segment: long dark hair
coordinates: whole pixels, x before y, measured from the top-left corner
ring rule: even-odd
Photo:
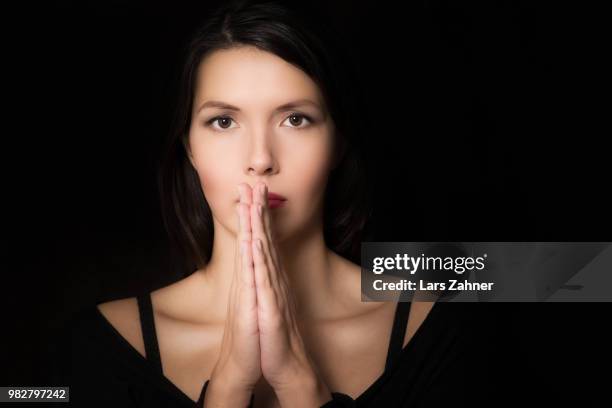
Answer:
[[[342,47],[341,35],[332,31],[330,22],[322,21],[323,16],[297,3],[287,6],[287,2],[265,1],[234,1],[218,9],[199,26],[186,48],[186,58],[181,75],[178,101],[173,126],[160,157],[158,179],[162,216],[171,241],[173,253],[182,258],[180,263],[192,272],[206,265],[210,259],[214,235],[212,213],[201,188],[200,180],[187,155],[189,130],[198,67],[204,57],[214,51],[245,45],[249,45],[274,54],[304,71],[320,88],[335,126],[336,147],[335,166],[331,172],[325,194],[324,215],[324,237],[327,246],[337,253],[359,264],[361,243],[366,222],[370,215],[369,189],[362,147],[366,124],[359,100],[361,92],[350,53]]]

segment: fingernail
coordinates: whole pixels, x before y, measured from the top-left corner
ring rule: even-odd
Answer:
[[[262,216],[262,206],[260,205],[258,205],[257,208],[259,215],[260,216]]]

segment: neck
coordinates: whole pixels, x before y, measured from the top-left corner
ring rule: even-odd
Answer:
[[[306,229],[282,241],[278,241],[276,245],[281,264],[281,272],[286,275],[289,286],[288,290],[293,295],[296,302],[299,318],[308,320],[322,318],[328,308],[328,304],[333,297],[331,293],[332,251],[325,246],[322,222],[310,224]],[[203,268],[196,272],[212,297],[213,305],[218,309],[213,312],[218,320],[222,321],[227,312],[227,306],[234,270],[236,236],[220,225],[215,224],[215,233],[212,254],[209,263]]]

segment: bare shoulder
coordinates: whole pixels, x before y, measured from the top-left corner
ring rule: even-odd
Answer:
[[[175,323],[188,322],[194,323],[206,317],[202,310],[207,310],[206,306],[201,299],[207,299],[211,297],[204,292],[203,296],[196,273],[166,286],[156,289],[150,293],[153,311],[158,337],[160,332],[164,330],[166,323],[171,322]],[[130,297],[102,303],[96,305],[99,311],[124,339],[146,359],[146,354],[141,326],[137,297]]]
[[[101,303],[96,306],[100,312],[109,322],[141,355],[145,356],[145,350],[144,343],[140,327],[140,319],[137,301],[136,297],[132,297]]]

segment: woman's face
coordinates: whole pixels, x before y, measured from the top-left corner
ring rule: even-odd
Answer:
[[[287,198],[283,206],[271,210],[274,232],[279,242],[313,225],[321,215],[325,187],[333,159],[334,141],[334,126],[317,85],[301,70],[275,55],[250,46],[214,51],[202,60],[198,70],[189,137],[190,159],[199,176],[203,191],[217,224],[236,234],[238,229],[236,209],[239,198],[238,185],[245,182],[254,188],[257,181],[265,181],[269,190]]]

